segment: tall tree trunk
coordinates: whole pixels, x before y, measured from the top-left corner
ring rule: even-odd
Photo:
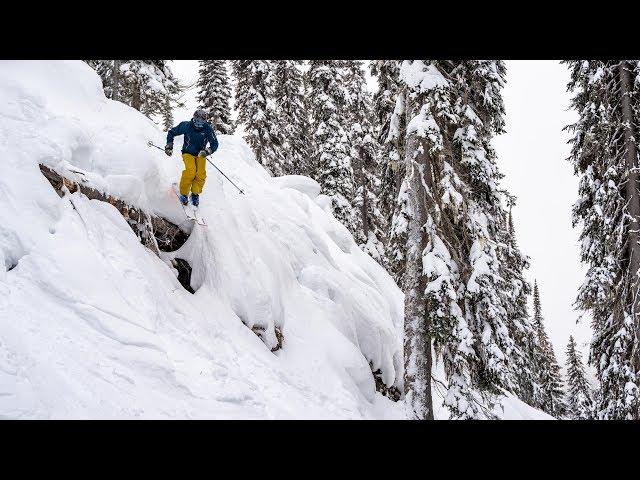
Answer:
[[[640,218],[640,200],[638,179],[637,148],[633,126],[633,117],[631,107],[631,83],[630,72],[631,66],[627,61],[622,61],[619,67],[622,99],[622,114],[624,126],[625,161],[628,174],[626,189],[626,198],[628,205],[628,213],[630,217],[628,245],[629,270],[630,280],[631,310],[634,322],[635,338],[630,361],[634,372],[640,372],[640,322],[639,318],[640,310],[640,298],[638,274],[640,269],[640,245],[639,240]],[[635,419],[640,418],[640,412],[637,408],[633,415]]]
[[[140,87],[139,83],[136,82],[133,87],[131,108],[132,107],[136,109],[136,110],[140,111],[141,109],[142,104]]]
[[[119,100],[120,76],[120,70],[121,60],[114,60],[113,70],[111,76],[111,98],[116,101]]]
[[[368,192],[367,185],[368,179],[366,173],[367,172],[366,167],[370,161],[367,154],[363,150],[365,149],[360,149],[360,157],[361,161],[360,168],[360,180],[362,189],[363,199],[361,210],[362,223],[362,227],[364,235],[364,241],[366,242],[368,238],[369,225],[368,212]]]
[[[265,135],[262,126],[260,126],[257,134],[258,138],[258,144],[256,147],[256,158],[259,164],[264,165],[263,158],[264,139]],[[263,76],[262,72],[258,72],[257,74],[253,76],[253,87],[260,97],[262,97],[262,93],[261,86],[264,85],[263,80]],[[274,174],[269,167],[268,169],[271,174]],[[266,103],[267,99],[262,98]]]
[[[431,391],[431,370],[432,366],[430,326],[427,321],[424,294],[427,280],[423,274],[422,253],[427,245],[423,227],[427,218],[424,184],[422,177],[427,167],[427,148],[422,148],[419,154],[420,140],[413,132],[407,140],[406,160],[409,179],[409,195],[408,202],[411,214],[408,230],[406,270],[404,275],[405,307],[404,344],[405,366],[405,397],[410,418],[419,419],[434,419]],[[413,114],[407,94],[407,115]]]

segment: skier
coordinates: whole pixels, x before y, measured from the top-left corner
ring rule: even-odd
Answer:
[[[168,131],[165,152],[168,156],[172,156],[173,146],[173,140],[175,136],[184,135],[182,150],[182,156],[185,166],[179,185],[180,194],[179,198],[181,203],[186,206],[188,202],[188,196],[191,191],[191,201],[194,207],[199,206],[199,196],[203,189],[206,178],[206,156],[216,151],[219,145],[212,127],[206,120],[207,114],[204,110],[198,108],[195,112],[191,121],[183,121]],[[204,148],[208,141],[209,146]]]

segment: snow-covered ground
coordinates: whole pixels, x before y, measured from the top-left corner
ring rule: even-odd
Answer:
[[[60,198],[37,168],[40,162],[70,177],[82,175],[92,186],[178,224],[186,220],[169,186],[180,176],[179,140],[171,158],[147,146],[147,140],[164,146],[165,134],[139,112],[104,97],[98,76],[82,61],[1,61],[0,66],[0,360],[0,418],[403,418],[403,407],[376,392],[370,365],[381,370],[384,383],[402,388],[402,327],[403,295],[383,269],[359,249],[346,229],[331,216],[317,184],[306,177],[270,178],[240,137],[220,136],[220,149],[211,158],[228,176],[247,191],[243,197],[210,166],[200,209],[209,227],[194,226],[188,241],[177,251],[159,258],[140,243],[120,213],[111,205],[75,194]],[[193,268],[193,295],[183,289],[169,260],[174,256],[188,260]],[[543,414],[507,396],[503,418],[540,418]],[[284,333],[284,348],[272,353],[275,326]],[[267,332],[266,344],[247,327],[259,326]],[[441,407],[437,417],[447,417]]]

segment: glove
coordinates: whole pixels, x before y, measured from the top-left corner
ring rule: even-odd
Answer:
[[[167,156],[171,156],[172,155],[173,145],[169,144],[167,144],[164,150]]]
[[[198,156],[203,157],[205,157],[213,153],[210,147],[206,147],[205,149],[200,151],[198,155]]]

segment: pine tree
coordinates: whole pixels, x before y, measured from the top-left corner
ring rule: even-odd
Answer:
[[[396,104],[391,118],[387,142],[393,144],[388,163],[382,178],[382,186],[381,190],[382,206],[390,220],[386,249],[387,253],[387,268],[397,283],[402,286],[405,272],[407,238],[410,218],[409,203],[409,180],[411,176],[407,174],[405,161],[397,162],[398,167],[394,167],[394,154],[403,155],[399,158],[406,158],[407,139],[406,141],[407,120],[406,103],[408,98],[408,92],[403,91],[397,95]],[[395,175],[402,175],[398,193],[394,195],[395,185]]]
[[[200,104],[200,108],[208,112],[210,116],[209,120],[218,132],[225,134],[233,134],[235,127],[231,118],[230,102],[231,96],[231,90],[226,60],[199,60],[198,96],[197,97]]]
[[[566,128],[573,134],[570,160],[579,179],[579,198],[573,209],[573,224],[581,226],[581,259],[588,267],[585,280],[580,288],[576,302],[579,308],[590,313],[592,318],[593,337],[588,362],[595,367],[600,387],[595,399],[596,417],[602,419],[640,419],[640,276],[640,246],[638,236],[640,221],[640,193],[638,189],[638,120],[640,116],[640,85],[637,81],[640,65],[639,61],[581,61],[567,61],[571,74],[568,88],[575,93],[571,106],[579,113],[579,120]]]
[[[503,390],[518,391],[519,380],[514,358],[526,356],[526,352],[515,353],[520,347],[514,336],[514,322],[520,313],[509,305],[516,294],[513,281],[518,275],[508,276],[501,261],[506,257],[504,238],[508,238],[507,217],[499,187],[500,175],[490,139],[504,128],[504,109],[500,91],[504,82],[505,68],[501,61],[442,61],[403,61],[400,73],[401,89],[395,111],[396,116],[406,115],[406,172],[400,194],[406,197],[407,241],[407,258],[402,282],[405,287],[405,391],[413,416],[423,419],[430,403],[430,345],[443,362],[448,383],[444,403],[455,417],[468,418],[491,415],[487,409],[495,403]],[[512,268],[521,268],[513,257]]]
[[[387,269],[398,283],[402,279],[406,250],[406,236],[408,223],[406,197],[407,189],[402,183],[404,176],[404,144],[402,132],[406,130],[403,97],[398,95],[400,87],[399,75],[401,62],[396,60],[377,60],[370,63],[372,75],[377,77],[378,89],[373,99],[376,135],[377,140],[380,175],[379,205],[385,229],[385,260]]]
[[[536,387],[534,393],[534,405],[553,416],[559,418],[566,414],[566,406],[564,402],[564,395],[560,370],[550,341],[544,327],[537,281],[534,285],[534,322],[536,329],[536,341],[535,360]]]
[[[529,258],[520,251],[517,244],[512,213],[512,209],[515,204],[515,198],[505,192],[507,205],[509,209],[507,220],[500,232],[500,262],[503,273],[505,294],[507,298],[506,304],[510,334],[517,347],[510,352],[510,358],[511,368],[515,370],[516,386],[513,391],[517,396],[530,405],[534,405],[534,391],[536,379],[534,366],[536,344],[535,340],[536,328],[529,314],[527,305],[529,296],[532,290],[530,283],[524,278],[524,272],[529,266]]]
[[[334,215],[356,237],[361,230],[360,217],[352,202],[355,194],[355,186],[348,132],[344,111],[346,107],[346,95],[342,68],[344,62],[329,60],[313,60],[307,73],[310,90],[310,98],[309,102],[311,121],[313,148],[311,157],[314,164],[315,178],[321,185],[323,193],[330,198]]]
[[[354,178],[356,185],[356,190],[353,205],[360,210],[360,219],[361,231],[357,232],[356,239],[361,248],[381,264],[384,258],[384,220],[379,208],[378,193],[380,189],[379,169],[374,128],[372,123],[373,117],[371,99],[366,87],[366,81],[361,61],[350,60],[345,62],[346,113],[350,128],[349,133],[350,155],[353,160]]]
[[[311,98],[311,87],[308,73],[304,73],[302,77],[303,105],[303,110],[305,114],[305,120],[302,124],[303,137],[305,137],[307,146],[307,155],[305,163],[305,175],[315,179],[317,176],[317,165],[313,156],[315,152],[313,133]]]
[[[163,113],[167,98],[172,99],[176,97],[180,91],[179,83],[170,70],[165,60],[132,60],[122,64],[120,68],[121,79],[120,84],[119,99],[149,116]]]
[[[517,392],[517,374],[511,362],[513,353],[519,349],[513,336],[512,320],[510,314],[512,287],[507,278],[507,265],[502,265],[503,249],[502,235],[506,228],[505,222],[506,216],[498,183],[502,177],[497,168],[495,154],[490,143],[491,136],[504,132],[504,109],[500,91],[504,83],[505,68],[503,62],[489,61],[464,61],[459,62],[442,62],[442,68],[448,72],[456,92],[453,110],[458,119],[449,139],[454,156],[460,165],[451,165],[454,171],[449,173],[445,167],[442,178],[445,196],[458,194],[469,197],[465,203],[463,197],[460,207],[469,206],[466,214],[461,218],[457,198],[450,202],[453,222],[459,222],[459,233],[451,238],[455,241],[462,236],[467,237],[468,257],[464,259],[471,271],[465,292],[467,316],[471,321],[469,325],[475,337],[473,346],[476,356],[471,364],[472,379],[482,393],[497,394],[500,387]]]
[[[310,143],[308,134],[309,130],[308,119],[303,94],[303,77],[300,69],[301,61],[289,60],[274,61],[274,80],[275,118],[277,123],[278,137],[282,140],[278,157],[283,163],[278,167],[279,175],[301,174],[305,175],[309,173],[309,165]]]
[[[373,106],[377,136],[378,140],[380,144],[386,144],[391,130],[391,119],[395,108],[397,96],[400,86],[399,75],[401,62],[397,60],[376,60],[370,62],[370,67],[371,75],[376,77],[378,85],[378,89],[373,98]],[[402,160],[402,155],[397,155],[394,161],[398,162]],[[402,144],[395,145],[391,144],[390,145],[401,149]]]
[[[592,419],[593,407],[591,390],[585,376],[585,371],[578,351],[577,353],[575,339],[571,335],[567,346],[566,357],[567,381],[568,388],[567,405],[567,413],[570,418],[578,420]]]
[[[373,104],[377,142],[380,147],[379,155],[382,159],[383,181],[381,187],[381,208],[386,222],[391,220],[403,175],[401,169],[403,167],[402,158],[404,159],[399,132],[404,129],[402,125],[396,124],[392,129],[392,120],[398,96],[399,84],[400,61],[394,60],[377,60],[370,63],[371,74],[377,78],[378,89],[373,98]]]
[[[244,124],[245,130],[244,138],[255,153],[257,161],[263,165],[273,174],[279,174],[283,160],[279,157],[280,139],[274,135],[273,127],[277,124],[276,119],[275,105],[273,101],[273,70],[271,62],[262,60],[235,60],[233,64],[233,73],[236,79],[236,109],[238,113],[238,121]]]
[[[178,100],[178,95],[182,88],[178,80],[173,74],[166,60],[93,60],[86,62],[93,67],[103,80],[103,85],[107,98],[120,101],[140,111],[150,117],[158,114],[164,118],[167,110],[167,104],[175,103],[178,107],[183,105]]]
[[[407,259],[406,254],[407,250],[408,234],[411,212],[409,206],[409,182],[411,175],[406,172],[406,166],[402,167],[403,178],[398,192],[392,212],[390,225],[388,229],[388,237],[386,249],[386,255],[387,269],[399,286],[403,289]]]
[[[168,96],[165,100],[165,107],[163,111],[163,123],[165,130],[171,129],[174,125],[174,121],[173,112],[171,104],[171,100]]]
[[[113,100],[119,100],[118,95],[120,89],[119,85],[120,81],[120,67],[122,63],[127,61],[119,60],[86,60],[84,61],[97,72],[103,83],[103,89],[106,97]]]

